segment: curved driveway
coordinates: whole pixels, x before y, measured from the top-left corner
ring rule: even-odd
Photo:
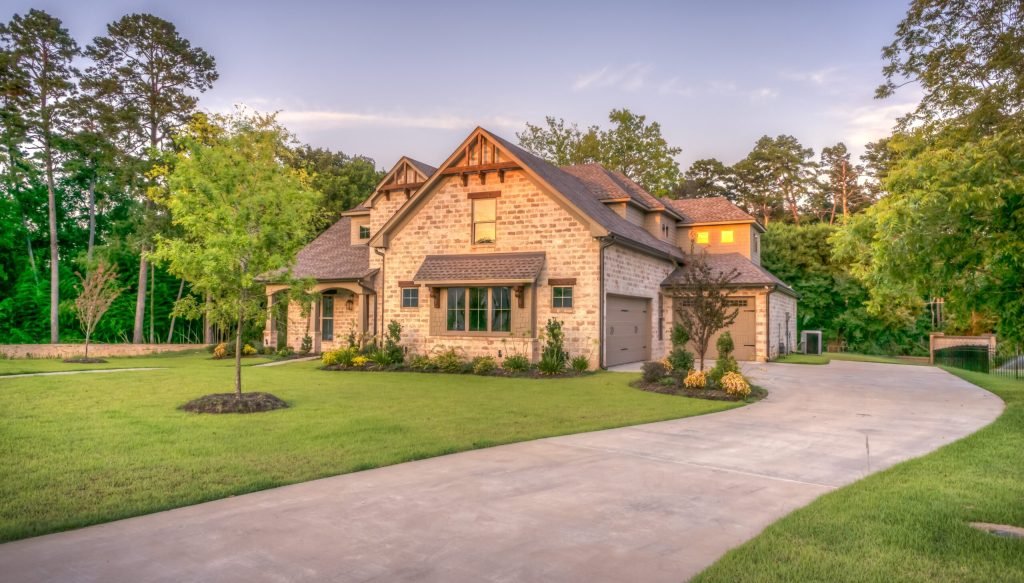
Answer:
[[[937,368],[833,361],[831,365],[751,365],[746,372],[771,392],[766,400],[744,408],[706,416],[547,439],[473,451],[304,483],[83,529],[0,545],[0,573],[9,581],[629,581],[680,581],[697,573],[729,549],[756,535],[769,523],[829,491],[908,458],[918,456],[968,434],[994,420],[1004,407],[998,398]]]

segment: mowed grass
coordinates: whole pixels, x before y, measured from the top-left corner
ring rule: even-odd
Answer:
[[[899,581],[922,582],[945,581],[1024,581],[1024,540],[997,537],[969,527],[969,521],[1024,526],[1024,382],[952,369],[947,370],[1002,397],[1007,409],[994,423],[976,433],[921,458],[898,465],[825,496],[768,527],[760,536],[731,551],[696,579],[701,582],[772,581]]]
[[[182,357],[194,357],[200,366],[233,366],[233,359],[213,361],[206,350],[195,350],[158,354],[141,357],[102,357],[108,362],[91,364],[65,363],[59,358],[0,359],[0,376],[19,374],[131,368],[155,368],[173,366],[178,366]],[[272,360],[261,355],[243,358],[243,367],[270,362]]]
[[[243,370],[245,390],[271,392],[289,402],[289,409],[250,415],[198,415],[181,412],[176,407],[205,393],[230,391],[233,370],[229,361],[212,361],[204,354],[158,358],[165,370],[0,379],[0,461],[0,540],[6,541],[128,517],[302,481],[492,445],[708,413],[738,405],[642,392],[627,386],[636,374],[600,373],[577,378],[535,380],[453,375],[320,371],[315,361]],[[142,363],[153,359],[120,359]]]
[[[853,353],[840,353],[826,352],[820,355],[814,355],[793,353],[779,357],[776,362],[788,364],[801,364],[820,365],[827,364],[833,360],[877,363],[892,364],[923,365],[928,364],[927,360],[913,357],[887,356],[881,356]]]

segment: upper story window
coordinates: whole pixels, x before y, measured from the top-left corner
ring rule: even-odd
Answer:
[[[722,230],[720,235],[721,243],[734,243],[734,230]]]
[[[709,232],[705,231],[701,231],[696,233],[696,243],[705,245],[709,243],[710,238],[709,237]]]
[[[661,229],[662,227],[662,232],[663,236],[666,240],[670,238],[670,226],[667,224],[662,224]]]
[[[496,239],[496,198],[479,198],[472,200],[472,240],[474,244],[493,244]]]
[[[755,233],[754,236],[754,253],[759,253],[759,234]]]
[[[370,239],[370,228],[368,225],[359,226],[359,239]]]

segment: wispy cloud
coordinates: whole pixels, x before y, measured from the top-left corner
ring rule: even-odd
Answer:
[[[673,77],[673,78],[661,84],[658,89],[658,93],[664,95],[670,95],[684,97],[689,97],[695,95],[695,90],[691,87],[682,85],[677,77]]]
[[[774,99],[779,96],[779,91],[773,88],[768,87],[756,88],[750,92],[749,96],[752,101],[765,101]]]
[[[841,67],[831,66],[815,70],[805,71],[784,71],[779,75],[784,79],[806,83],[818,86],[822,86],[842,80],[839,74]]]
[[[845,138],[853,145],[862,145],[890,134],[898,119],[915,108],[918,102],[916,100],[897,103],[889,103],[831,110],[829,115],[842,121],[844,128],[843,133]]]
[[[573,91],[580,91],[599,88],[614,88],[629,91],[637,91],[646,86],[648,76],[653,69],[652,65],[645,63],[635,63],[624,66],[606,66],[598,70],[578,76],[573,84]]]
[[[287,126],[321,129],[345,127],[384,127],[451,130],[483,125],[489,127],[516,128],[522,127],[523,122],[506,116],[496,116],[476,118],[444,113],[421,115],[401,113],[375,113],[324,109],[308,110],[296,110],[281,108],[277,119]]]

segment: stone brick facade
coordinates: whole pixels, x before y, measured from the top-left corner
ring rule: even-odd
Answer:
[[[594,366],[597,362],[597,348],[600,336],[598,310],[599,302],[598,243],[587,227],[547,194],[522,171],[505,172],[504,182],[496,184],[493,175],[485,185],[475,176],[469,177],[465,187],[457,176],[446,178],[427,195],[428,199],[390,237],[383,265],[382,322],[397,321],[403,325],[403,341],[413,352],[428,353],[452,347],[469,357],[523,352],[536,360],[539,349],[538,335],[550,317],[563,321],[567,351],[572,355],[589,355]],[[530,334],[515,337],[510,334],[474,335],[467,333],[430,334],[430,310],[445,309],[445,305],[434,308],[428,287],[420,287],[418,308],[402,308],[399,282],[412,280],[426,255],[544,251],[547,257],[536,286],[527,289],[536,311],[535,326]],[[476,245],[472,243],[471,193],[500,191],[497,203],[496,240],[494,244]],[[552,308],[550,278],[576,278],[573,308]],[[474,274],[466,274],[468,282]]]
[[[676,266],[667,260],[662,260],[620,245],[612,245],[605,250],[605,279],[606,293],[651,299],[651,318],[650,329],[652,331],[651,358],[656,359],[666,356],[670,347],[671,302],[662,297],[661,284]]]
[[[778,292],[774,292],[770,294],[769,351],[769,358],[777,358],[780,354],[780,345],[784,354],[796,350],[798,342],[796,318],[797,302],[792,296]]]

